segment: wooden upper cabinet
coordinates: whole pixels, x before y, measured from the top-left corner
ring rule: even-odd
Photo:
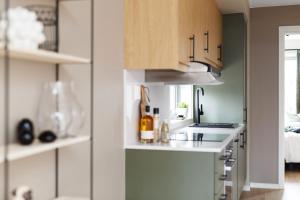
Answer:
[[[178,34],[179,46],[178,44],[179,50],[179,64],[183,65],[188,66],[189,62],[193,59],[194,53],[193,41],[194,39],[194,20],[195,22],[193,10],[195,5],[195,0],[178,0],[178,17],[179,23],[178,30],[179,36]]]
[[[208,54],[206,58],[213,63],[214,63],[214,66],[218,68],[222,68],[223,66],[222,62],[223,58],[223,35],[222,31],[223,27],[222,22],[223,21],[222,16],[214,0],[208,0],[208,7],[207,5],[208,11],[208,15],[207,13],[208,21],[208,26],[207,24],[208,30],[207,29],[208,37]]]
[[[209,3],[210,0],[194,0],[195,4],[194,11],[193,9],[194,17],[194,23],[195,43],[195,60],[205,62],[207,62],[206,58],[209,58],[209,40],[209,13],[208,9]]]
[[[220,39],[216,39],[217,34],[212,32],[221,30],[222,27],[215,28],[221,23],[216,21],[217,11],[220,14],[213,0],[125,0],[125,69],[169,69],[181,71],[186,71],[188,64],[191,60],[206,62],[214,66],[221,66],[217,59],[217,55],[219,51],[216,46]]]

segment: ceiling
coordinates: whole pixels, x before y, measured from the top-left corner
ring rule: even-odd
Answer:
[[[250,6],[251,8],[258,7],[266,7],[277,6],[294,5],[300,5],[300,0],[249,0]]]

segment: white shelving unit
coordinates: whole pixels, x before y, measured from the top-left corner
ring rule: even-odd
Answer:
[[[33,61],[46,63],[57,64],[88,64],[92,62],[88,59],[70,55],[43,50],[40,49],[36,50],[25,50],[19,49],[9,48],[9,55],[11,59],[25,60],[29,61]],[[0,47],[0,57],[4,57],[5,55],[5,51],[3,47]]]
[[[93,53],[93,49],[91,48],[91,58],[88,58],[56,52],[39,49],[31,50],[12,48],[5,49],[3,45],[0,44],[0,59],[3,60],[7,55],[9,60],[15,60],[22,61],[33,62],[55,65],[55,73],[53,77],[55,81],[60,80],[60,70],[59,68],[61,64],[73,64],[76,66],[81,65],[86,68],[92,72],[93,66],[92,58]],[[17,143],[12,143],[5,146],[0,145],[0,164],[6,165],[10,162],[48,152],[63,148],[85,143],[93,142],[91,139],[93,135],[92,131],[89,135],[62,139],[58,139],[52,143],[41,143],[36,139],[33,144],[25,146]],[[83,195],[77,196],[73,194],[66,194],[70,196],[62,196],[58,195],[54,200],[91,200],[93,194],[87,195],[91,197],[79,197],[81,196],[85,196],[87,190],[83,186]],[[32,187],[33,190],[44,190],[44,186],[35,185],[29,181],[28,185]],[[55,154],[55,168],[49,168],[52,169],[59,170],[58,160],[59,150]],[[63,32],[59,28],[59,21],[57,18],[56,25],[56,37],[58,38],[59,34]],[[52,173],[55,175],[56,183],[57,184],[61,177],[66,178],[60,173]],[[92,27],[93,15],[91,15],[91,47],[94,42]],[[7,199],[10,194],[10,185],[4,192]],[[59,1],[55,1],[56,12],[59,12]],[[59,194],[60,189],[57,185],[55,188],[55,195]],[[89,174],[91,181],[90,189],[93,187],[93,177]],[[53,198],[53,194],[46,193],[45,196]],[[9,176],[4,182],[6,185],[10,178]],[[92,10],[93,0],[91,0],[90,9]],[[88,156],[93,160],[92,152]],[[61,45],[57,40],[57,48]],[[11,89],[6,84],[7,90]],[[90,146],[91,152],[93,151],[91,144]],[[24,66],[29,64],[24,62]],[[71,158],[72,162],[76,158]],[[73,171],[77,172],[78,168]],[[7,68],[10,67],[8,63]],[[78,148],[82,148],[79,145]],[[4,152],[6,148],[7,152]],[[6,169],[4,173],[7,173]],[[67,184],[64,181],[63,184]],[[45,199],[44,197],[39,199]],[[46,168],[48,174],[48,167],[47,169]]]
[[[40,141],[35,141],[32,145],[26,146],[15,143],[9,145],[8,148],[8,153],[7,157],[8,161],[12,161],[24,158],[31,156],[49,151],[55,150],[56,149],[65,147],[86,142],[90,140],[90,136],[78,136],[78,137],[62,139],[58,139],[58,140],[52,143],[46,144],[38,142]],[[3,157],[4,156],[0,157],[0,163],[5,162]],[[4,155],[4,153],[0,152],[0,155]],[[0,151],[4,151],[3,147]]]

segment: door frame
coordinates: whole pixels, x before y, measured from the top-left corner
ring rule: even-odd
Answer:
[[[285,113],[284,106],[285,102],[284,97],[285,93],[284,89],[285,79],[285,37],[286,34],[296,33],[300,34],[300,26],[280,26],[279,29],[279,129],[278,134],[279,132],[278,151],[279,149],[278,156],[278,182],[281,187],[284,187],[285,181],[285,167],[284,150],[285,152],[284,136],[283,131],[284,133],[284,123]]]

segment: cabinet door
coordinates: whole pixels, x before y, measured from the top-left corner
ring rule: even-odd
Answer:
[[[188,64],[192,59],[193,61],[194,51],[194,40],[194,29],[195,19],[193,14],[193,10],[195,6],[195,0],[178,0],[178,5],[179,13],[178,11],[179,23],[179,36],[178,40],[179,44],[179,50],[178,48],[179,54],[179,63],[184,65],[188,65]]]
[[[205,58],[210,61],[214,62],[215,51],[214,48],[215,38],[214,40],[215,34],[214,35],[215,29],[215,16],[216,8],[215,1],[213,0],[208,0],[206,3],[207,12],[206,10],[205,14],[206,12],[206,23],[204,24],[206,28],[205,37],[206,42],[205,49],[206,55],[205,53]]]
[[[125,68],[130,69],[175,69],[178,65],[178,2],[175,0],[125,0]]]
[[[237,162],[235,163],[237,163],[233,168],[231,174],[232,172],[232,191],[231,196],[232,194],[232,199],[230,200],[238,200],[238,165],[237,167],[238,163],[238,152],[239,148],[238,150],[239,139],[237,138],[236,138],[233,143],[233,157]]]
[[[238,200],[240,197],[242,192],[245,185],[246,180],[247,164],[247,153],[246,138],[246,136],[247,138],[246,131],[240,134],[240,138],[238,150]]]
[[[195,4],[193,11],[194,17],[194,23],[195,43],[195,60],[205,62],[205,58],[208,57],[208,47],[209,43],[207,34],[208,34],[208,7],[207,9],[208,4],[208,0],[193,0],[195,1],[194,6]]]
[[[205,24],[207,30],[205,33],[205,38],[206,42],[205,49],[206,55],[205,53],[205,58],[213,64],[214,66],[219,67],[221,66],[220,57],[221,53],[220,52],[221,49],[219,48],[222,42],[222,16],[214,0],[209,0],[207,1],[206,2],[206,7],[207,9],[206,14],[207,24]]]
[[[218,67],[222,67],[223,65],[223,19],[222,15],[218,9],[216,11],[216,33],[215,31],[216,37],[216,45],[215,43],[217,50],[217,56],[216,61],[218,65]]]

